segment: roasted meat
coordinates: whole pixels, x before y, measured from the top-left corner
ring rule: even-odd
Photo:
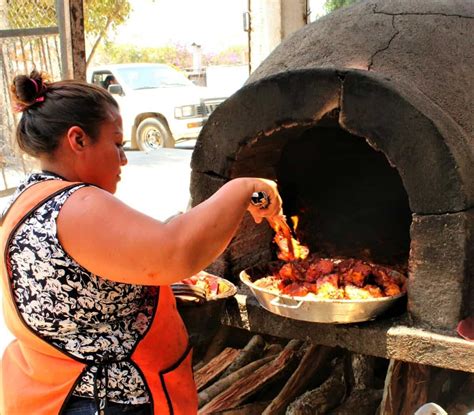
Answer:
[[[399,294],[405,290],[403,282],[392,276],[390,270],[381,266],[369,264],[361,260],[352,259],[344,260],[335,260],[310,257],[304,260],[296,260],[284,264],[271,275],[256,281],[255,284],[263,288],[270,289],[275,292],[292,296],[303,297],[311,293],[322,299],[339,299],[362,300],[394,296]]]
[[[320,299],[342,299],[361,300],[384,297],[395,296],[405,291],[404,282],[391,276],[391,271],[384,267],[367,263],[361,260],[352,258],[341,260],[321,258],[309,254],[309,249],[293,237],[293,233],[287,223],[285,215],[269,221],[271,226],[275,232],[274,241],[279,249],[278,258],[286,263],[278,268],[272,268],[269,275],[256,281],[256,285],[275,292],[301,298],[311,293]],[[293,217],[293,222],[295,231],[297,226],[297,218]]]
[[[320,259],[310,264],[307,270],[306,275],[306,280],[309,282],[315,282],[320,277],[331,273],[334,269],[334,265],[332,261],[324,259]]]
[[[274,241],[279,248],[278,258],[286,262],[298,259],[305,259],[309,253],[309,249],[305,246],[300,244],[300,242],[293,238],[292,232],[286,220],[285,216],[281,216],[275,219],[269,220],[270,225],[275,232]]]

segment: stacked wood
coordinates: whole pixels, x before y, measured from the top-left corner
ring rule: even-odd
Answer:
[[[290,369],[298,350],[301,346],[302,342],[297,340],[291,340],[283,350],[282,352],[277,355],[268,362],[249,375],[240,379],[218,395],[203,407],[199,410],[199,414],[212,414],[221,411],[234,408],[238,406],[251,396]]]
[[[311,344],[306,347],[304,355],[297,368],[283,388],[277,396],[265,409],[261,415],[277,415],[284,414],[287,406],[298,396],[303,393],[308,384],[321,369],[328,357],[332,353],[332,349],[327,347],[313,345]]]
[[[205,362],[202,360],[198,362],[193,366],[193,373],[195,373],[205,365]]]
[[[264,339],[259,335],[254,335],[245,347],[241,350],[239,354],[229,367],[226,369],[222,375],[224,377],[241,368],[253,361],[262,356],[263,350],[264,352],[265,343]]]
[[[372,415],[376,413],[383,395],[383,390],[379,389],[369,389],[365,390],[359,389],[351,392],[348,398],[339,406],[331,411],[331,415]]]
[[[338,358],[334,361],[334,365],[332,373],[328,379],[319,387],[303,394],[290,404],[286,412],[287,415],[313,415],[324,414],[337,406],[341,402],[345,395],[346,391],[346,386],[344,378],[344,369],[343,360]]]
[[[239,350],[228,347],[223,350],[219,355],[212,359],[209,363],[205,365],[195,372],[194,378],[196,385],[198,391],[225,371],[232,363],[239,354]]]
[[[474,411],[474,374],[470,374],[466,375],[464,380],[458,391],[454,395],[452,401],[447,408],[447,412],[451,415],[462,415],[466,414],[471,411]]]
[[[204,364],[208,363],[210,360],[216,356],[224,349],[227,342],[230,330],[230,327],[223,325],[221,325],[218,329],[216,333],[211,340],[206,352],[202,360]]]
[[[351,369],[351,379],[350,381],[352,389],[361,390],[374,387],[374,375],[375,357],[354,353],[350,355]]]
[[[222,392],[231,386],[240,379],[244,378],[248,376],[253,373],[262,366],[274,359],[275,356],[267,356],[256,361],[252,362],[240,369],[235,372],[230,374],[214,383],[204,390],[199,393],[198,396],[199,407],[202,407]]]
[[[281,352],[283,348],[280,344],[274,343],[273,343],[264,349],[264,352],[263,357],[272,356]]]
[[[391,359],[387,373],[386,382],[382,402],[380,406],[380,413],[387,415],[412,415],[420,407],[428,401],[428,395],[430,380],[431,367],[429,366],[399,361]]]
[[[331,415],[354,415],[354,408],[357,408],[357,415],[373,415],[379,406],[383,395],[383,390],[374,388],[374,377],[375,358],[373,357],[354,353],[349,355],[350,365],[350,370],[346,370],[346,382],[348,389],[348,397],[344,400],[342,404],[331,411]]]
[[[383,359],[349,352],[338,349],[292,340],[284,347],[277,343],[267,345],[261,336],[255,334],[241,350],[226,347],[222,340],[207,354],[206,362],[194,373],[199,390],[199,414],[230,415],[305,415],[329,414],[334,415],[371,415],[375,414],[394,415],[413,415],[425,402],[433,402],[446,409],[450,415],[464,415],[474,409],[474,375],[460,372],[392,360],[388,362]],[[383,375],[386,370],[384,390]],[[229,336],[221,334],[223,340]]]

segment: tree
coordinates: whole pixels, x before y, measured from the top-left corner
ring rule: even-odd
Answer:
[[[221,51],[217,54],[213,55],[206,54],[203,58],[204,64],[209,65],[236,65],[248,63],[247,58],[247,47],[243,45],[233,45]]]
[[[362,0],[326,0],[324,4],[324,8],[328,13],[334,11],[338,9],[352,4]]]
[[[126,21],[132,9],[128,0],[84,0],[85,35],[91,45],[91,50],[86,61],[86,67],[90,63],[95,53],[98,46],[102,40],[106,39],[110,30],[114,30]],[[49,27],[57,25],[56,15],[55,0],[37,0],[33,1],[15,0],[6,0],[8,8],[7,18],[10,28],[26,28]]]
[[[166,63],[181,69],[190,68],[193,62],[192,52],[185,45],[179,44],[174,44],[156,47],[142,47],[130,44],[126,45],[116,44],[106,41],[97,50],[94,61],[95,65],[117,63],[133,63],[137,62]],[[216,65],[239,65],[249,63],[245,45],[235,45],[216,53],[209,53],[203,52],[202,59],[203,66]]]
[[[92,47],[86,61],[86,67],[88,67],[93,58],[98,46],[103,39],[106,39],[109,30],[116,30],[117,27],[125,22],[130,14],[131,8],[130,4],[128,0],[85,0],[84,8],[85,26],[85,32],[87,39],[92,39]]]
[[[179,68],[186,68],[192,66],[192,53],[183,45],[177,44],[158,47],[142,47],[135,45],[118,45],[110,42],[106,42],[98,49],[94,60],[94,64],[129,63],[141,62],[156,63],[165,63],[170,64]]]

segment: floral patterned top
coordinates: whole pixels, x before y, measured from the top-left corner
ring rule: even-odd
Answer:
[[[25,322],[36,334],[63,352],[84,362],[87,366],[72,393],[77,396],[99,399],[102,407],[106,392],[108,401],[125,404],[141,404],[150,402],[150,396],[140,373],[129,357],[153,320],[158,290],[152,287],[119,283],[102,278],[89,272],[66,253],[58,239],[56,222],[60,209],[71,194],[85,185],[81,184],[76,187],[62,192],[51,198],[25,219],[15,233],[9,246],[9,255],[12,272],[12,292],[19,311]],[[43,172],[30,175],[13,196],[12,201],[29,186],[43,180],[57,180],[62,178],[50,173]]]

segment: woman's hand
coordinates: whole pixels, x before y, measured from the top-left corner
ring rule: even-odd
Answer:
[[[250,203],[247,209],[250,213],[256,223],[261,223],[263,218],[271,219],[283,215],[282,208],[282,200],[277,188],[277,184],[271,180],[259,178],[255,178],[253,184],[254,192],[262,192],[268,196],[268,204],[266,207],[253,205],[255,204]]]

